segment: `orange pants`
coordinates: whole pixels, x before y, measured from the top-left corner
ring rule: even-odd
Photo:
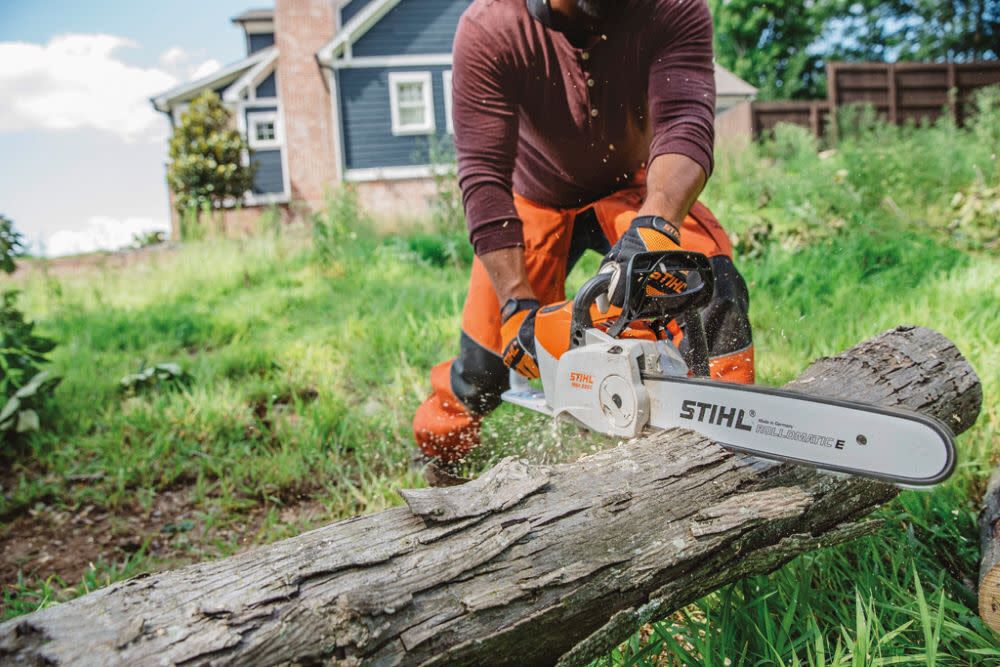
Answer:
[[[463,315],[459,357],[435,366],[431,372],[432,395],[417,409],[413,423],[416,442],[426,455],[450,461],[460,459],[479,442],[480,420],[499,405],[501,394],[508,388],[509,374],[501,359],[501,307],[483,263],[474,259]],[[526,268],[533,290],[543,306],[565,300],[565,280],[574,263],[587,248],[604,253],[629,228],[646,195],[644,185],[626,188],[594,203],[575,209],[552,209],[515,195],[515,205],[523,224]],[[732,245],[716,218],[703,204],[697,202],[681,226],[681,247],[710,256],[717,282],[712,302],[703,310],[713,378],[727,381],[753,383],[754,361],[746,285],[732,263]]]

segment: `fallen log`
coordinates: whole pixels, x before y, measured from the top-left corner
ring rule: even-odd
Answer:
[[[897,494],[897,489],[877,482],[818,474],[805,468],[769,463],[731,453],[690,431],[676,429],[657,433],[570,464],[537,467],[509,459],[465,486],[403,492],[408,506],[341,522],[229,558],[133,579],[0,625],[0,664],[224,664],[257,665],[329,663],[343,665],[576,665],[607,652],[637,628],[745,575],[771,571],[799,554],[871,533],[877,523],[856,521]],[[976,421],[982,390],[974,372],[947,338],[924,328],[898,328],[832,358],[820,359],[788,387],[808,393],[918,409],[962,432]]]
[[[997,467],[992,475],[982,502],[982,508],[979,517],[981,556],[978,591],[979,613],[984,622],[995,631],[1000,632],[1000,467]]]

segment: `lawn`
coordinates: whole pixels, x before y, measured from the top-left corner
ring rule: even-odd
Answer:
[[[428,369],[455,351],[470,250],[460,229],[438,222],[404,234],[380,235],[339,194],[314,229],[292,230],[251,239],[195,241],[120,268],[98,266],[70,271],[37,263],[16,280],[27,312],[60,344],[52,355],[52,370],[63,378],[38,433],[5,452],[0,477],[0,576],[3,619],[138,573],[221,556],[347,517],[400,504],[399,489],[424,484],[412,461],[410,418],[429,388]],[[961,438],[957,475],[930,493],[906,492],[877,514],[886,524],[876,536],[798,558],[775,573],[731,585],[665,620],[645,626],[603,664],[810,665],[916,664],[984,665],[1000,663],[1000,640],[975,617],[976,506],[995,458],[1000,419],[1000,315],[997,219],[989,211],[1000,195],[1000,112],[969,128],[894,129],[873,124],[843,139],[836,151],[817,154],[817,146],[801,132],[783,129],[773,142],[721,162],[705,198],[737,241],[738,264],[749,282],[760,383],[780,386],[819,356],[832,354],[899,324],[929,325],[955,341],[983,379],[985,402],[978,424]],[[543,419],[503,406],[486,424],[483,447],[467,462],[472,473],[511,453],[537,461],[571,460],[604,444],[599,438],[560,438]],[[122,393],[119,379],[161,361],[178,363],[191,377],[189,384]],[[591,253],[576,269],[569,284],[576,287],[596,269],[599,258]]]

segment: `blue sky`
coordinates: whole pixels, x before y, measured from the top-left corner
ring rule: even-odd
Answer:
[[[242,31],[228,20],[245,9],[269,5],[241,0],[173,0],[161,3],[0,0],[0,143],[0,213],[10,217],[38,251],[59,254],[127,243],[134,231],[166,227],[169,215],[164,177],[167,125],[166,117],[152,111],[148,96],[244,56]]]

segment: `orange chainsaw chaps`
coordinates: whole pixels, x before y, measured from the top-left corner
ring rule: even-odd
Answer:
[[[479,444],[479,427],[482,420],[480,416],[471,414],[454,394],[451,388],[450,377],[453,360],[436,365],[431,372],[431,382],[434,392],[418,409],[414,419],[414,437],[419,447],[426,456],[435,457],[448,462],[462,459],[468,452]]]

